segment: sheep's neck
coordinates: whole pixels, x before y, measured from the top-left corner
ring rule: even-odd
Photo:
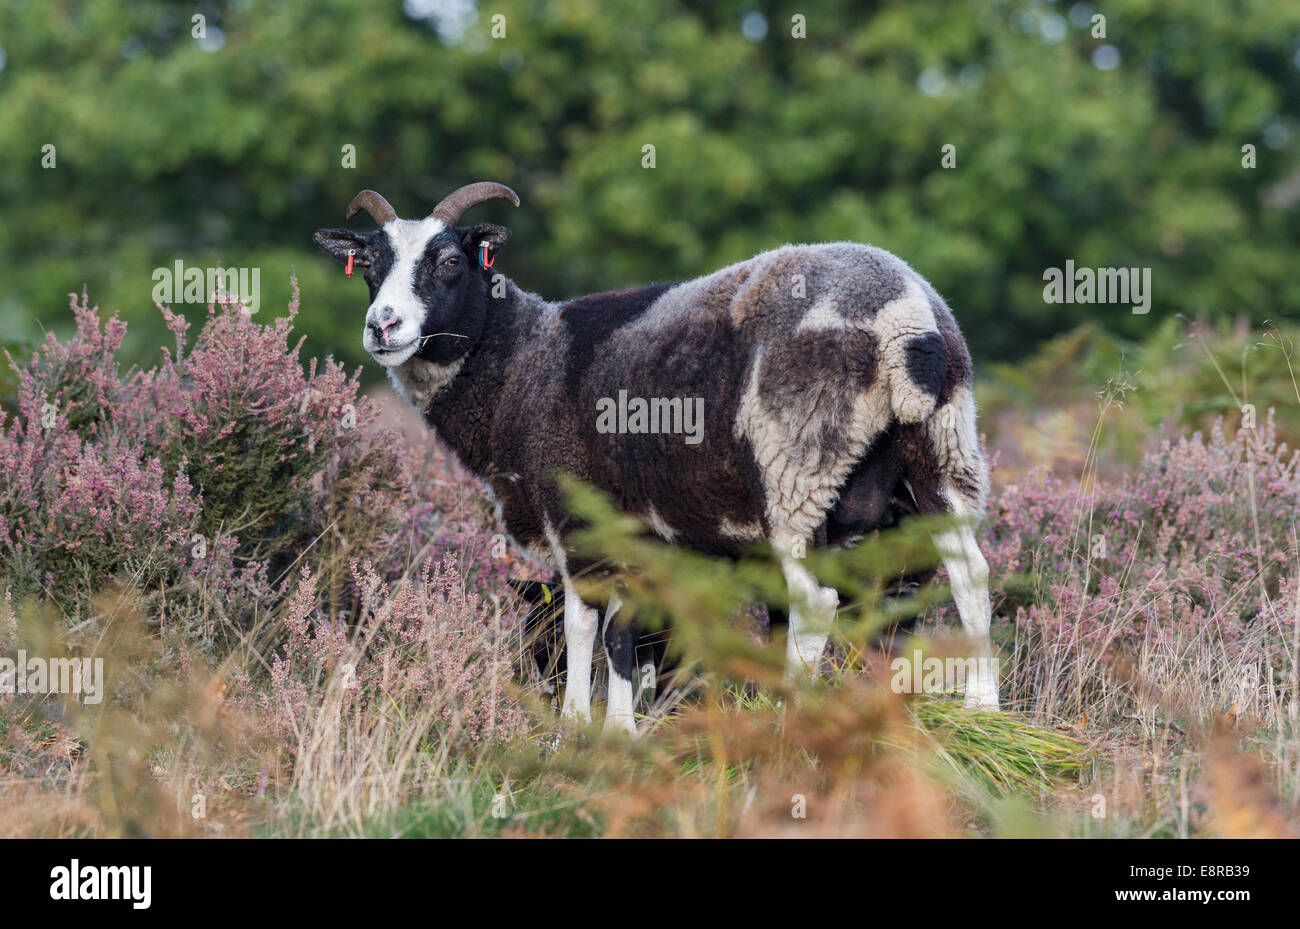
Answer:
[[[491,424],[498,407],[508,368],[520,345],[534,326],[545,305],[539,296],[524,292],[507,280],[507,294],[501,298],[488,298],[484,332],[468,355],[444,370],[445,385],[436,390],[424,408],[426,421],[457,455],[463,464],[480,477],[487,478],[496,470],[491,453]]]

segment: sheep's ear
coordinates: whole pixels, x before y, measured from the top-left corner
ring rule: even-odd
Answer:
[[[466,255],[473,259],[477,259],[483,242],[487,242],[490,253],[494,256],[509,240],[512,232],[507,228],[496,224],[482,223],[472,227],[458,228],[462,248]]]
[[[346,263],[348,251],[353,249],[358,255],[367,247],[368,241],[365,236],[346,229],[335,228],[333,229],[320,229],[315,232],[313,238],[316,244],[335,260],[342,264]]]

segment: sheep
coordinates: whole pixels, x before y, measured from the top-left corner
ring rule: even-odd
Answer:
[[[387,371],[394,386],[492,493],[506,531],[523,553],[558,573],[566,595],[563,622],[569,672],[561,716],[580,725],[591,723],[591,666],[599,612],[578,596],[572,579],[592,564],[573,555],[564,542],[572,523],[554,475],[564,471],[599,488],[668,543],[732,557],[765,540],[779,559],[791,600],[785,662],[790,676],[816,672],[839,604],[836,590],[821,586],[800,560],[808,545],[846,544],[890,522],[900,506],[921,515],[950,514],[954,525],[934,535],[963,627],[977,653],[966,680],[966,704],[996,709],[999,695],[991,661],[988,567],[973,534],[988,494],[988,471],[977,436],[970,355],[949,307],[929,283],[900,258],[874,246],[849,242],[783,246],[696,279],[551,302],[520,288],[492,267],[512,232],[496,224],[457,225],[467,209],[490,198],[520,199],[506,186],[484,181],[455,190],[422,219],[405,220],[376,192],[365,189],[347,206],[346,219],[365,209],[380,227],[372,233],[320,228],[313,240],[340,264],[361,266],[370,297],[362,332],[363,347]],[[636,735],[631,682],[637,632],[609,622],[618,604],[610,599],[603,640],[611,670],[604,729]],[[680,400],[682,409],[703,409],[699,442],[659,423],[647,423],[646,406],[654,399]],[[610,432],[610,405],[628,408]]]
[[[543,691],[554,697],[566,674],[566,666],[556,623],[562,615],[565,598],[562,581],[556,576],[550,582],[509,578],[507,584],[527,608],[522,625],[521,640],[533,669],[527,675],[538,682]],[[634,626],[626,631],[631,641],[632,654],[637,658],[634,703],[653,704],[658,680],[665,675],[671,675],[677,668],[676,662],[668,656],[668,638],[665,630],[658,630],[642,635]],[[606,645],[618,630],[605,630]]]
[[[555,696],[565,677],[566,667],[557,625],[563,614],[564,592],[562,580],[557,575],[545,581],[511,578],[506,584],[526,609],[520,631],[526,679],[536,681],[547,694]],[[678,670],[677,662],[668,652],[668,630],[655,630],[639,636],[634,624],[627,634],[633,638],[638,658],[636,700],[653,704],[658,680]],[[897,657],[901,651],[901,638],[914,630],[916,616],[908,616],[890,623],[876,635],[873,645],[883,653]],[[893,598],[915,594],[934,572],[922,571],[896,579],[884,589],[886,597]],[[788,614],[777,605],[765,604],[769,629],[788,626]],[[612,631],[606,628],[604,638],[607,645]]]

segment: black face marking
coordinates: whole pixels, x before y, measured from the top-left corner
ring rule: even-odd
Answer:
[[[370,301],[373,302],[379,288],[392,269],[395,261],[395,254],[391,241],[386,233],[381,231],[366,237],[369,241],[364,254],[366,263],[363,270],[363,276],[369,288]]]
[[[416,298],[424,310],[419,357],[441,364],[446,364],[466,354],[477,339],[483,326],[487,288],[476,285],[476,275],[461,247],[460,238],[455,229],[448,229],[432,237],[428,242],[414,270],[412,283]]]
[[[416,268],[414,278],[415,292],[425,307],[427,320],[437,316],[445,317],[449,315],[445,310],[459,299],[463,282],[467,275],[465,257],[454,234],[449,230],[430,239]]]

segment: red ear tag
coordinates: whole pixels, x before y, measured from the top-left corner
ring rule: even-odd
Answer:
[[[481,243],[482,253],[480,257],[480,267],[485,269],[493,267],[494,257],[490,257],[489,252],[489,243],[485,241]]]
[[[349,279],[353,274],[355,249],[349,249],[345,268],[345,274]]]

